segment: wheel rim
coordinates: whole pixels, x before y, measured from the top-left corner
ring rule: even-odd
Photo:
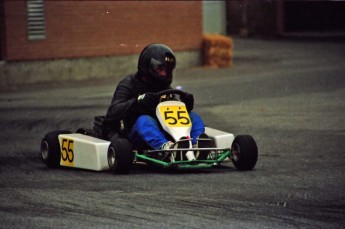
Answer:
[[[113,147],[110,147],[108,153],[108,162],[110,168],[111,166],[111,169],[114,165],[116,161],[116,155],[115,151]]]
[[[49,153],[49,146],[47,142],[48,141],[43,141],[41,145],[41,150],[42,158],[45,160],[47,160]]]
[[[239,160],[240,152],[240,146],[236,143],[235,143],[232,148],[232,152],[233,156],[232,159],[235,163],[236,162]]]

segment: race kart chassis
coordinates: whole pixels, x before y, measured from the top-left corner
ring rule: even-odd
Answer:
[[[104,171],[111,170],[117,173],[128,173],[135,162],[143,162],[149,165],[155,165],[163,168],[180,169],[195,169],[210,168],[218,166],[228,159],[230,159],[238,170],[250,170],[255,167],[257,161],[258,153],[257,147],[253,138],[249,135],[239,135],[235,137],[233,134],[206,127],[206,131],[213,143],[215,147],[209,148],[176,149],[156,150],[146,150],[141,152],[133,149],[131,144],[128,139],[120,137],[114,138],[110,141],[105,140],[79,133],[72,133],[68,131],[54,131],[46,134],[41,143],[41,153],[43,161],[50,167],[60,167],[60,166],[84,169],[96,171]],[[208,151],[209,153],[206,159],[187,160],[183,159],[177,160],[167,160],[165,155],[158,157],[157,155],[163,154],[167,155],[175,153],[185,154],[186,151],[200,152],[204,151]]]
[[[145,151],[141,153],[136,152],[135,157],[136,155],[137,160],[147,161],[155,164],[164,168],[184,169],[203,168],[209,168],[219,166],[226,158],[233,159],[233,152],[231,148],[232,143],[235,138],[233,134],[214,129],[213,128],[205,127],[205,132],[210,138],[216,147],[214,148],[203,148],[181,149],[151,150]],[[176,152],[177,150],[177,154],[181,154],[180,158],[183,158],[182,154],[184,154],[188,151],[193,151],[194,153],[201,152],[210,152],[208,158],[204,160],[193,160],[191,161],[187,160],[165,161],[157,159],[152,155],[161,153],[166,154],[172,154]]]
[[[189,151],[195,151],[193,152],[202,151],[214,151],[215,153],[210,154],[210,159],[204,160],[191,160],[193,161],[185,160],[168,162],[156,159],[145,155],[136,153],[136,158],[140,160],[151,162],[164,168],[185,169],[194,169],[209,168],[219,166],[226,158],[233,159],[233,154],[231,148],[192,148],[194,149],[178,150],[182,153]],[[167,153],[171,152],[172,153],[176,152],[176,149],[169,149],[164,151],[160,150],[153,150],[148,152],[153,153],[158,153],[162,152]]]
[[[165,95],[168,100],[161,100],[156,109],[156,116],[165,132],[174,138],[174,147],[162,150],[143,150],[133,149],[133,145],[125,135],[119,133],[110,138],[103,138],[93,132],[77,131],[77,133],[72,133],[68,131],[55,131],[47,133],[41,141],[41,153],[43,161],[50,167],[57,167],[61,166],[85,169],[97,171],[111,170],[117,173],[128,173],[134,162],[143,162],[149,165],[155,165],[163,168],[184,169],[190,169],[209,168],[221,165],[228,157],[238,170],[250,170],[254,168],[258,157],[258,151],[256,143],[252,136],[248,135],[237,135],[236,138],[233,134],[207,127],[205,127],[204,137],[196,140],[209,141],[209,146],[204,145],[193,147],[191,143],[190,132],[192,124],[184,103],[176,100],[169,100],[169,95],[174,94],[183,96],[184,92],[177,90],[169,90],[158,93],[162,99]],[[187,141],[188,147],[178,145],[183,139]]]

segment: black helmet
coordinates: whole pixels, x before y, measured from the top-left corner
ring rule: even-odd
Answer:
[[[139,58],[138,65],[138,71],[140,75],[146,78],[149,82],[153,84],[152,86],[156,87],[167,88],[172,83],[173,75],[173,71],[176,65],[176,59],[174,54],[172,50],[168,47],[162,44],[150,44],[142,50]],[[163,74],[161,73],[163,70]]]

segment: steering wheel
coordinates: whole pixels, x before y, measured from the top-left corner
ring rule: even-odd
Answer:
[[[157,93],[158,96],[169,95],[176,95],[183,96],[187,93],[180,90],[174,89],[167,89],[169,90],[165,90]]]

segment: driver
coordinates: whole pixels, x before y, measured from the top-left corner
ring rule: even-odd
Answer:
[[[125,129],[129,136],[130,141],[139,149],[166,149],[173,148],[174,144],[168,135],[160,126],[155,114],[155,109],[158,104],[160,99],[155,93],[169,89],[173,79],[173,71],[176,65],[176,59],[172,50],[168,47],[162,44],[151,44],[143,49],[139,57],[137,73],[128,76],[121,80],[116,89],[111,103],[108,109],[106,117],[115,122],[123,120]],[[193,145],[197,144],[197,138],[205,132],[205,126],[199,115],[192,111],[194,104],[194,98],[192,94],[187,93],[180,97],[181,101],[185,103],[192,122],[191,136]],[[186,146],[178,147],[179,148],[189,148],[189,141]],[[182,144],[186,141],[181,141]]]

